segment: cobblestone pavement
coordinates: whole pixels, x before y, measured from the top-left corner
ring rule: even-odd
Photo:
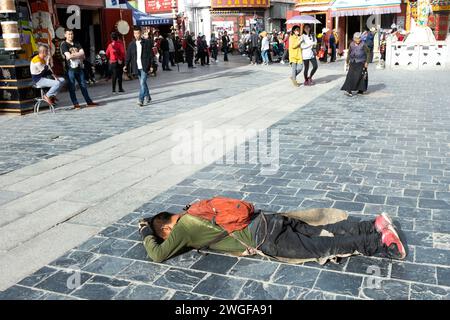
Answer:
[[[189,70],[186,65],[180,65],[180,73],[175,66],[172,72],[159,72],[156,78],[150,77],[148,81],[153,101],[151,105],[144,108],[137,107],[137,92],[139,85],[137,80],[124,82],[125,94],[115,95],[111,94],[110,82],[98,84],[89,88],[90,96],[96,101],[103,103],[99,108],[91,109],[73,110],[67,93],[62,93],[60,105],[54,115],[49,112],[42,112],[38,115],[30,114],[23,116],[0,116],[0,135],[2,139],[0,154],[0,174],[6,173],[42,160],[86,146],[137,127],[163,119],[171,117],[175,115],[207,104],[217,99],[223,99],[244,91],[250,87],[264,84],[270,80],[271,72],[264,72],[242,71],[235,68],[243,65],[246,61],[237,57],[228,63],[221,63]],[[81,93],[77,90],[78,101],[83,102]],[[223,85],[225,80],[232,80],[227,82],[227,86]]]
[[[1,293],[0,298],[29,299],[325,299],[450,299],[450,163],[449,159],[450,97],[448,72],[393,72],[372,70],[368,95],[347,98],[335,87],[271,127],[280,131],[280,170],[273,176],[261,175],[259,164],[212,164],[131,212],[83,244]],[[390,213],[402,229],[408,244],[409,254],[405,262],[376,257],[354,257],[343,259],[340,263],[321,266],[316,264],[292,265],[255,258],[238,258],[214,252],[204,256],[192,250],[160,264],[149,261],[137,234],[136,223],[139,218],[163,210],[176,211],[192,201],[219,194],[254,202],[258,208],[281,212],[299,208],[326,207],[340,208],[356,216],[370,218],[382,211]],[[78,267],[82,286],[74,288],[66,284]],[[299,100],[308,88],[300,88]]]

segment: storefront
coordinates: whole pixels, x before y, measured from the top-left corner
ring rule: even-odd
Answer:
[[[226,31],[232,40],[234,49],[238,49],[238,42],[241,36],[245,31],[249,31],[255,29],[259,32],[265,30],[265,12],[270,6],[270,0],[211,0],[211,8],[212,32],[218,36]]]

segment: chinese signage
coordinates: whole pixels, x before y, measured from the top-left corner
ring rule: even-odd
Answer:
[[[211,7],[214,8],[243,8],[247,7],[254,8],[266,8],[270,7],[270,0],[211,0]]]
[[[146,7],[145,8],[146,12],[151,14],[154,13],[160,13],[171,12],[172,10],[172,0],[146,0],[145,3]]]

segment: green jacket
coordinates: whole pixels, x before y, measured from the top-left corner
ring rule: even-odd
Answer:
[[[182,249],[187,247],[199,249],[215,239],[223,232],[223,228],[213,225],[210,221],[187,214],[184,214],[178,221],[172,230],[168,239],[158,245],[153,236],[147,236],[144,240],[144,246],[149,257],[155,262],[161,262],[173,256]],[[220,251],[237,254],[241,254],[247,249],[237,240],[229,236],[224,239],[210,246],[210,249]],[[248,227],[242,230],[232,233],[239,239],[250,246],[255,246],[254,240]]]

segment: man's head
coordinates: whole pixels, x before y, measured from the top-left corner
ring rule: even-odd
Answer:
[[[224,31],[224,35],[227,36],[227,31]]]
[[[48,47],[46,45],[42,44],[40,44],[38,48],[38,54],[41,59],[44,60],[47,58],[48,54]]]
[[[65,39],[68,41],[72,42],[74,38],[74,33],[72,29],[70,29],[66,28],[65,31]]]
[[[111,35],[112,42],[113,41],[117,41],[118,39],[118,34],[116,32],[112,32]]]
[[[152,218],[150,222],[150,226],[155,236],[162,240],[166,240],[169,236],[173,228],[177,222],[181,215],[167,212],[160,212]]]
[[[135,40],[138,41],[141,39],[141,28],[137,26],[135,26],[133,30],[133,35]]]

